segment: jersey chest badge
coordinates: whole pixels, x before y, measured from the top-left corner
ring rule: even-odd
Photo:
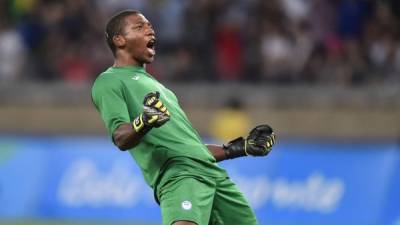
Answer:
[[[189,201],[184,201],[181,203],[181,207],[185,210],[190,210],[192,207],[192,203]]]

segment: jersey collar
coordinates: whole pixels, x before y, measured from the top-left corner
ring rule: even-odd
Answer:
[[[128,66],[116,67],[112,66],[111,68],[110,66],[110,69],[117,70],[132,70],[130,71],[134,70],[135,71],[146,72],[146,71],[144,67],[136,66]]]

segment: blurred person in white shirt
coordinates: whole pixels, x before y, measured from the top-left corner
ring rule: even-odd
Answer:
[[[9,26],[6,19],[2,18],[0,21],[0,79],[1,83],[6,82],[10,82],[15,81],[21,78],[22,74],[21,73],[26,61],[26,54],[27,52],[21,36],[16,30]]]

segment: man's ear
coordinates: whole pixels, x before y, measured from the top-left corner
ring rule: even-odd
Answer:
[[[114,45],[117,47],[121,47],[125,45],[126,43],[126,42],[125,38],[121,35],[115,35],[113,38]]]

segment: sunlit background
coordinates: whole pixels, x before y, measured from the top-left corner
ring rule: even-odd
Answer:
[[[140,225],[161,224],[161,216],[151,190],[145,183],[138,168],[128,153],[118,151],[107,136],[103,123],[91,103],[90,88],[95,78],[114,62],[104,39],[104,25],[110,16],[123,9],[138,9],[152,22],[157,34],[157,60],[146,69],[177,95],[184,110],[207,143],[223,143],[238,136],[245,135],[252,126],[263,123],[270,124],[275,130],[278,138],[276,146],[267,158],[243,158],[222,163],[252,205],[261,224],[284,225],[339,225],[400,224],[400,1],[393,0],[65,0],[0,0],[0,224],[16,225],[125,224]]]

